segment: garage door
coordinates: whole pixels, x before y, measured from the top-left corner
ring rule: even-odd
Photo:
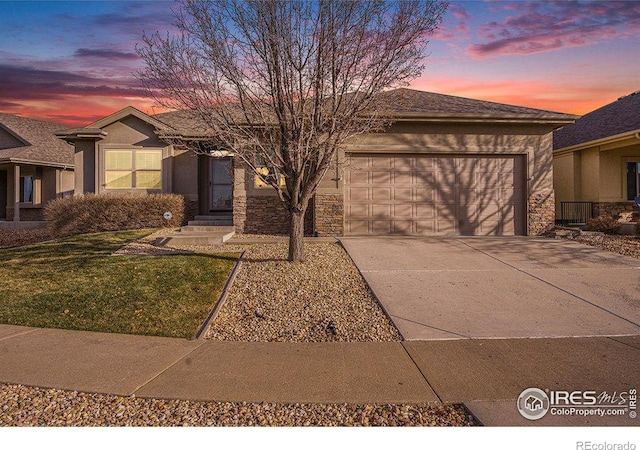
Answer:
[[[524,177],[523,156],[496,157],[488,156],[462,156],[350,155],[345,172],[345,235],[505,235],[524,234]]]

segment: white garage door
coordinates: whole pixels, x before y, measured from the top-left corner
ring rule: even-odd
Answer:
[[[525,209],[523,201],[525,175],[522,156],[461,156],[351,155],[345,170],[345,235],[505,235],[524,234]]]

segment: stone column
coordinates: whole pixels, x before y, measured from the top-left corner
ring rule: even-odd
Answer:
[[[13,222],[20,222],[20,167],[17,163],[14,167],[14,213]]]

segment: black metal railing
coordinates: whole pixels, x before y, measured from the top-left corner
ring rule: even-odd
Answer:
[[[574,201],[560,202],[560,223],[565,226],[572,225],[586,225],[589,220],[593,218],[593,202]]]

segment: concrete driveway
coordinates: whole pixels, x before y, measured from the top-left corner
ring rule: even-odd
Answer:
[[[640,334],[640,260],[622,256],[574,242],[541,238],[515,237],[410,238],[381,237],[377,238],[342,238],[341,242],[406,340],[441,340],[445,339],[616,336]]]

